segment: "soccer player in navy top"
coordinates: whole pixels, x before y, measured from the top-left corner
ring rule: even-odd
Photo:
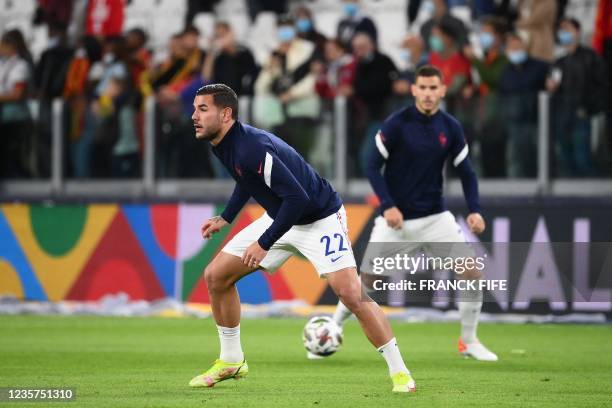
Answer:
[[[404,363],[387,318],[375,302],[364,301],[347,230],[346,214],[340,198],[328,182],[314,171],[295,150],[273,134],[237,121],[238,100],[234,91],[224,84],[211,84],[199,89],[194,100],[193,120],[196,138],[210,142],[213,152],[229,171],[236,182],[234,191],[223,213],[206,221],[202,227],[203,237],[207,239],[233,221],[246,202],[252,197],[267,211],[263,216],[239,232],[205,268],[204,274],[220,339],[220,356],[210,369],[190,381],[191,387],[211,387],[223,380],[247,376],[248,368],[240,343],[240,302],[235,283],[244,276],[259,269],[273,271],[295,252],[299,252],[312,262],[320,276],[325,277],[331,287],[341,300],[357,317],[367,337],[383,356],[388,364],[394,392],[415,392],[415,383]]]
[[[456,119],[438,107],[446,91],[440,70],[432,66],[423,66],[416,71],[415,83],[411,88],[416,105],[399,110],[388,117],[375,137],[375,145],[371,152],[367,172],[369,180],[380,201],[380,215],[376,218],[369,242],[404,243],[402,251],[420,251],[425,243],[465,243],[466,239],[451,213],[447,209],[442,195],[443,167],[448,158],[459,174],[469,212],[467,224],[472,233],[481,234],[485,228],[485,223],[481,215],[477,179],[469,160],[468,149],[461,126]],[[497,361],[497,356],[480,343],[476,336],[476,330],[482,304],[482,290],[465,290],[460,292],[458,305],[461,322],[461,335],[457,344],[460,354],[484,361]],[[362,272],[368,274],[362,279],[372,281],[372,271],[365,266],[381,245],[369,245],[362,264]],[[352,313],[340,301],[333,318],[341,326]],[[428,244],[425,251],[443,257],[450,246],[441,244],[434,245]],[[459,278],[473,280],[482,278],[480,270],[474,268],[460,272]],[[462,253],[457,255],[475,256],[466,245],[455,244]],[[376,247],[371,254],[368,249]]]

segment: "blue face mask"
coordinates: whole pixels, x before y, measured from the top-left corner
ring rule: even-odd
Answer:
[[[429,41],[429,45],[432,51],[438,52],[442,52],[444,49],[444,44],[441,38],[435,35],[431,35]]]
[[[312,30],[312,21],[306,18],[301,18],[297,20],[296,24],[297,30],[301,33],[306,33]]]
[[[277,35],[280,42],[285,43],[292,41],[295,37],[295,30],[293,27],[289,26],[283,26],[278,28]]]
[[[432,0],[425,1],[427,2],[422,3],[421,7],[426,14],[434,14],[435,12],[435,5]]]
[[[412,57],[410,49],[401,49],[400,52],[400,57],[403,61],[408,63],[411,62],[411,57]]]
[[[559,42],[562,46],[565,46],[573,44],[575,39],[574,35],[572,32],[564,30],[558,30],[557,35]]]
[[[509,51],[507,52],[507,56],[510,62],[515,65],[519,65],[525,62],[526,61],[528,56],[526,51],[522,50],[518,50],[514,51]]]
[[[344,4],[344,10],[345,14],[349,16],[349,17],[353,17],[358,13],[359,9],[359,7],[354,3],[349,3],[351,2]]]
[[[490,49],[493,46],[494,42],[494,37],[491,33],[487,32],[481,32],[478,38],[479,38],[479,42],[482,49],[486,51]]]

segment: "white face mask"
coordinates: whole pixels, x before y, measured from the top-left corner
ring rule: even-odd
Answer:
[[[60,38],[58,37],[50,37],[48,41],[48,48],[52,48],[58,46],[60,43]]]
[[[103,57],[103,62],[107,64],[109,64],[113,62],[115,58],[115,57],[113,53],[105,53]]]
[[[411,60],[412,54],[410,49],[406,48],[400,50],[400,57],[402,60],[403,61],[407,63],[411,62]]]

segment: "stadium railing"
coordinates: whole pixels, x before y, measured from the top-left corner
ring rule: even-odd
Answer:
[[[72,179],[64,173],[68,140],[63,129],[64,105],[62,100],[54,100],[52,106],[52,133],[50,151],[50,178],[0,180],[0,197],[3,201],[18,200],[63,200],[136,201],[152,199],[190,201],[205,199],[212,201],[226,199],[233,189],[233,180],[226,178],[183,178],[161,177],[156,169],[159,146],[156,125],[158,111],[154,98],[149,98],[145,104],[140,177],[129,179]],[[550,170],[555,147],[551,145],[550,112],[550,96],[543,92],[538,95],[537,149],[537,177],[530,179],[514,179],[480,178],[480,191],[483,196],[607,196],[612,195],[612,184],[607,177],[574,179],[552,178]],[[350,200],[359,200],[372,192],[367,180],[360,178],[351,178],[347,173],[348,105],[346,99],[338,98],[332,102],[333,107],[326,130],[332,135],[332,146],[327,160],[333,160],[326,169],[320,169],[323,174],[330,179],[337,190]],[[251,124],[254,101],[244,96],[241,100],[241,120]],[[445,186],[447,197],[463,196],[460,180],[451,178]],[[603,134],[601,116],[593,119],[594,133]]]

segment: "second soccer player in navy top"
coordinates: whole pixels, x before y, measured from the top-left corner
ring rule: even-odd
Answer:
[[[477,178],[468,158],[468,149],[461,126],[455,118],[439,108],[446,91],[441,71],[432,66],[423,66],[417,70],[414,84],[411,88],[416,103],[390,115],[376,135],[367,170],[369,180],[380,201],[380,215],[376,218],[371,234],[362,266],[362,281],[367,284],[377,276],[369,268],[371,259],[380,255],[377,251],[390,252],[380,243],[403,243],[402,249],[408,253],[417,254],[422,251],[435,256],[460,256],[470,258],[474,256],[473,251],[465,244],[466,238],[454,217],[447,209],[443,196],[443,171],[445,162],[449,160],[459,173],[469,213],[466,220],[471,233],[480,234],[485,230],[485,223],[480,212]],[[476,334],[483,296],[481,290],[465,290],[457,294],[461,326],[458,349],[461,355],[471,357],[481,361],[497,361],[498,357],[480,342]],[[333,316],[340,326],[352,314],[340,301]],[[457,273],[457,279],[477,280],[482,278],[482,271],[472,268]],[[448,246],[444,243],[453,243],[454,253],[448,253]],[[382,273],[390,274],[390,270]]]

